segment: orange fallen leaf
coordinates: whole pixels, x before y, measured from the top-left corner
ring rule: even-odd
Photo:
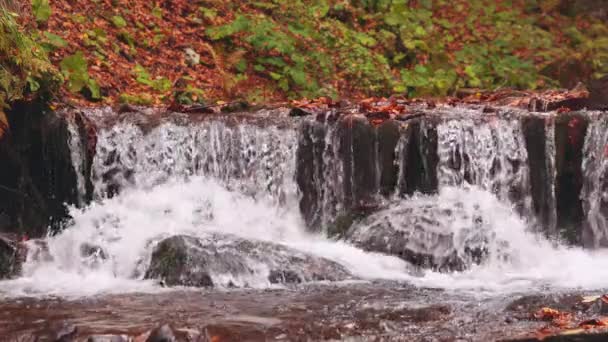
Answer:
[[[557,310],[551,308],[545,307],[543,308],[542,308],[534,314],[534,318],[541,320],[552,320],[557,318],[560,316],[560,312]]]

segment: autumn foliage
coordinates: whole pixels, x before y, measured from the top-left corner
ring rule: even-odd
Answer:
[[[33,0],[31,11],[22,15],[21,22],[32,30],[32,38],[43,47],[65,80],[60,100],[69,100],[81,105],[120,102],[145,105],[156,105],[176,103],[195,104],[241,99],[257,103],[306,98],[361,98],[399,94],[407,97],[455,95],[462,88],[477,88],[482,92],[509,89],[542,89],[573,85],[577,82],[604,75],[608,72],[608,26],[587,12],[565,11],[561,0],[480,0],[476,1],[418,0],[277,0],[247,1],[200,0],[147,1],[103,0],[80,1],[58,0]]]

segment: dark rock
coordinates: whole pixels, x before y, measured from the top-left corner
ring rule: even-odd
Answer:
[[[561,311],[572,311],[580,309],[579,306],[583,298],[579,295],[575,294],[533,294],[519,297],[508,304],[505,311],[519,313],[519,319],[531,319],[536,312],[544,307],[549,307]]]
[[[234,101],[236,102],[232,102],[228,103],[221,108],[221,112],[224,113],[230,113],[242,111],[249,109],[250,107],[249,103],[245,101]]]
[[[425,116],[425,113],[421,112],[416,112],[414,113],[400,114],[395,117],[395,120],[404,122],[407,121]]]
[[[212,275],[221,275],[234,278],[241,276],[250,276],[256,274],[255,264],[262,264],[270,270],[267,280],[272,283],[296,283],[321,280],[342,280],[350,277],[349,273],[340,265],[334,262],[307,254],[281,245],[268,242],[246,240],[234,236],[218,234],[212,234],[203,238],[198,238],[180,235],[165,239],[158,244],[154,250],[149,268],[146,273],[145,278],[150,279],[161,279],[169,286],[179,285],[201,287],[210,287],[215,285],[226,286],[239,286],[231,281],[225,284],[214,284]]]
[[[175,342],[177,341],[172,329],[169,325],[165,324],[151,331],[150,335],[146,340],[146,342]]]
[[[530,177],[530,182],[534,214],[542,226],[546,228],[549,235],[555,236],[553,217],[555,208],[552,205],[552,190],[551,186],[554,182],[547,163],[547,158],[546,137],[546,120],[542,117],[532,116],[522,117],[522,128],[524,136],[528,158]]]
[[[374,112],[366,113],[365,116],[370,120],[383,120],[381,121],[389,120],[391,117],[390,113],[389,113],[385,111],[382,111],[378,112]]]
[[[26,256],[27,254],[28,261],[41,262],[49,262],[53,260],[53,256],[50,253],[47,242],[41,239],[32,239],[23,244],[25,251]]]
[[[206,258],[211,256],[204,253],[198,254],[190,248],[188,244],[192,243],[196,245],[200,242],[194,238],[178,236],[161,241],[156,247],[152,255],[151,263],[146,273],[145,278],[161,278],[165,284],[170,286],[179,285],[198,287],[209,287],[213,286],[213,282],[210,276],[205,270],[201,271],[207,264]]]
[[[297,107],[293,107],[289,112],[289,116],[292,117],[300,117],[312,115],[313,114],[309,111],[302,108]]]
[[[401,168],[399,177],[404,181],[400,185],[400,194],[405,194],[410,195],[416,192],[427,194],[431,194],[436,192],[438,187],[437,170],[437,165],[439,161],[437,150],[437,137],[436,122],[430,120],[423,120],[417,119],[409,122],[407,129],[402,132],[404,141],[404,145],[401,149],[401,153],[398,157]]]
[[[265,326],[255,325],[250,324],[246,325],[241,323],[221,322],[222,323],[209,324],[204,327],[204,336],[213,336],[218,341],[270,341],[275,339],[269,337],[267,333],[269,329]],[[208,342],[213,340],[211,338],[200,341]]]
[[[418,199],[415,203],[404,201],[397,202],[387,209],[380,211],[353,225],[346,235],[346,240],[363,249],[396,256],[420,268],[428,268],[444,271],[463,270],[472,264],[478,264],[484,261],[488,253],[486,246],[492,236],[484,225],[481,216],[471,216],[458,205],[451,209],[440,208],[433,200]],[[454,221],[463,222],[470,221],[470,227],[462,227],[459,236],[455,237],[452,225]]]
[[[78,331],[77,327],[74,325],[65,323],[57,332],[55,342],[72,342],[76,340],[76,338]]]
[[[82,257],[87,258],[93,257],[95,258],[99,258],[103,260],[107,259],[106,252],[100,246],[94,245],[87,243],[83,243],[80,247],[80,252]]]
[[[272,270],[268,277],[270,283],[277,284],[284,284],[291,283],[296,284],[302,282],[298,275],[294,272],[289,270]]]
[[[94,245],[87,243],[83,243],[80,247],[80,254],[84,263],[91,268],[99,267],[98,266],[108,259],[107,254],[101,246]]]
[[[2,163],[0,170],[0,214],[5,222],[2,231],[22,234],[31,237],[41,237],[46,235],[49,227],[54,231],[60,230],[69,215],[65,204],[79,205],[79,195],[77,187],[77,176],[72,163],[69,145],[70,135],[68,127],[67,116],[49,112],[43,105],[35,103],[14,103],[7,113],[12,131],[0,140],[0,159]],[[86,159],[87,169],[92,159]]]
[[[604,316],[608,315],[608,300],[604,297],[605,298],[600,297],[594,301],[589,304],[584,310],[585,314],[589,315],[598,316]]]
[[[130,104],[124,103],[126,104],[122,104],[118,107],[117,112],[119,114],[131,113],[135,113],[139,111],[138,108]]]
[[[482,110],[483,113],[485,114],[494,113],[498,112],[498,109],[494,107],[490,106],[485,106]]]
[[[345,211],[349,211],[362,202],[372,202],[378,190],[377,186],[376,163],[375,134],[374,129],[365,116],[357,115],[350,115],[342,118],[338,121],[337,131],[339,142],[339,155],[342,163],[343,177],[343,206]]]
[[[303,217],[308,226],[314,229],[319,229],[321,224],[322,214],[322,192],[325,187],[325,176],[324,153],[326,146],[325,136],[327,133],[327,127],[322,123],[314,121],[307,121],[301,124],[298,134],[299,138],[296,154],[296,181],[301,194],[299,206]]]
[[[0,279],[12,278],[18,274],[20,269],[21,262],[18,256],[18,250],[17,246],[15,242],[3,237],[0,237]]]
[[[560,232],[562,238],[571,243],[580,243],[582,239],[580,227],[583,223],[584,215],[580,196],[583,183],[583,173],[582,169],[583,149],[588,123],[588,119],[582,115],[574,113],[557,116],[555,120],[555,146],[556,154],[555,159],[556,173],[555,192],[556,200],[557,222]]]
[[[380,177],[380,193],[385,196],[391,195],[395,190],[398,179],[398,167],[395,162],[397,158],[395,150],[400,137],[400,125],[397,121],[391,120],[387,120],[376,128],[378,152],[378,157]]]

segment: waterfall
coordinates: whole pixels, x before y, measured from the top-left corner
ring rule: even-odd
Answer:
[[[557,236],[557,218],[556,195],[555,183],[556,179],[556,166],[555,157],[556,153],[555,142],[555,121],[552,117],[546,120],[545,131],[545,161],[547,169],[547,176],[544,184],[543,185],[548,191],[548,195],[546,199],[547,210],[548,212],[548,217],[545,223],[545,229],[549,234],[547,235],[555,237]]]
[[[173,123],[165,123],[147,132],[131,123],[121,123],[101,132],[98,137],[98,147],[93,163],[92,177],[97,199],[113,195],[123,187],[149,188],[164,183],[173,178],[186,178],[192,176],[208,176],[218,180],[227,186],[254,197],[267,196],[277,203],[293,202],[297,201],[297,189],[294,181],[295,151],[297,144],[296,136],[293,130],[270,127],[261,128],[250,124],[242,124],[231,127],[220,121],[206,121],[199,124],[181,125]]]
[[[235,258],[215,265],[210,277],[217,286],[268,287],[271,267],[320,259],[336,264],[350,277],[363,280],[388,279],[424,286],[508,292],[547,286],[595,288],[604,284],[608,276],[603,267],[608,257],[603,251],[590,252],[577,248],[567,248],[533,233],[533,216],[541,213],[551,228],[557,225],[556,175],[560,166],[577,164],[556,161],[568,121],[535,116],[534,131],[513,116],[435,115],[405,122],[390,121],[372,126],[364,116],[354,115],[326,121],[315,118],[294,119],[288,124],[277,124],[271,119],[241,121],[224,117],[185,119],[165,118],[145,124],[136,116],[127,116],[99,124],[90,178],[93,188],[93,201],[82,208],[70,207],[71,220],[64,231],[43,241],[32,241],[21,278],[2,283],[1,295],[83,295],[136,291],[159,291],[155,282],[144,278],[155,248],[168,237],[181,235],[202,243],[197,247]],[[344,226],[371,220],[358,234],[359,239],[385,245],[395,242],[376,234],[386,221],[395,238],[412,227],[411,250],[448,257],[452,246],[459,257],[468,257],[471,246],[489,255],[480,265],[467,263],[461,273],[449,274],[428,271],[412,274],[412,265],[386,248],[370,252],[365,245],[351,244],[351,240],[326,237],[327,230],[343,215],[351,215]],[[590,246],[602,246],[607,238],[603,205],[608,119],[595,118],[585,138],[582,168],[585,182],[581,194],[586,217],[584,236]],[[80,197],[88,180],[84,175],[85,140],[74,125],[68,127],[70,153]],[[538,194],[532,190],[531,169],[542,168],[536,175]],[[546,142],[531,153],[536,138]],[[555,139],[558,126],[562,135],[561,140]],[[89,115],[107,116],[103,111]]]
[[[76,124],[71,118],[67,118],[66,121],[69,134],[68,145],[69,143],[71,161],[76,175],[76,185],[78,201],[79,206],[85,206],[86,190],[85,169],[85,151],[84,153],[85,146],[82,140],[80,133]]]
[[[593,120],[588,129],[583,151],[583,163],[582,167],[584,175],[584,181],[581,195],[586,221],[584,225],[583,236],[583,242],[590,247],[608,247],[608,213],[606,204],[608,203],[607,181],[608,171],[608,118],[604,117],[598,117]]]
[[[496,194],[499,199],[513,203],[524,216],[530,216],[532,203],[529,179],[528,158],[520,121],[516,119],[495,119],[488,121],[466,120],[448,120],[439,124],[437,129],[439,140],[438,147],[439,163],[437,172],[440,186],[459,186],[466,182]]]

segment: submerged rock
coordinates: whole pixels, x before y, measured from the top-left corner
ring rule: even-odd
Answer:
[[[225,234],[211,234],[202,238],[183,235],[174,236],[161,241],[154,249],[149,267],[145,275],[145,279],[161,279],[167,286],[188,286],[201,287],[224,286],[250,286],[249,281],[261,281],[273,283],[296,283],[323,280],[336,281],[350,278],[349,272],[342,266],[332,261],[318,257],[275,243],[260,241],[252,241]]]
[[[482,217],[465,209],[463,205],[441,206],[424,198],[409,202],[402,202],[385,210],[379,212],[353,225],[346,235],[346,240],[365,250],[387,254],[396,256],[418,267],[435,269],[441,271],[461,271],[473,264],[479,264],[486,258],[489,252],[486,246],[489,241],[490,235],[484,227]]]

